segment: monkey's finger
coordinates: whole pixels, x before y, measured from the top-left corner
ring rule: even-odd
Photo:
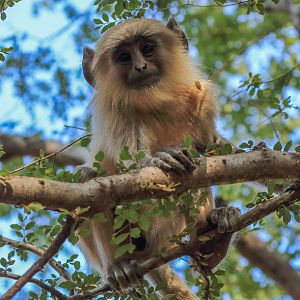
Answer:
[[[179,161],[185,168],[187,171],[192,172],[195,168],[196,167],[192,159],[183,152],[183,149],[180,148],[172,150],[169,154],[172,156],[172,157]]]
[[[157,167],[167,172],[172,171],[172,167],[168,164],[159,158],[156,157],[152,159],[151,164],[152,165]]]
[[[213,224],[217,224],[219,219],[219,209],[215,208],[217,209],[212,209],[209,213],[207,217],[208,218],[208,222],[209,221]]]
[[[119,289],[119,285],[114,273],[110,270],[109,270],[106,275],[106,277],[107,283],[108,283],[112,290],[117,290]]]
[[[228,208],[226,211],[226,215],[225,217],[227,221],[227,226],[226,231],[229,232],[233,232],[236,227],[238,223],[241,213],[239,209],[237,208],[232,207],[228,207]]]
[[[120,264],[122,265],[122,269],[126,277],[127,281],[127,287],[130,286],[131,286],[135,283],[137,283],[139,279],[138,274],[138,272],[135,265],[129,263],[125,261],[124,261]]]
[[[118,264],[114,264],[111,269],[114,274],[115,277],[117,282],[118,288],[124,289],[128,287],[128,281],[122,267],[122,265]]]
[[[160,152],[156,153],[156,156],[163,161],[172,167],[172,170],[179,173],[183,173],[187,171],[186,170],[181,163],[174,158],[168,153],[164,152]]]

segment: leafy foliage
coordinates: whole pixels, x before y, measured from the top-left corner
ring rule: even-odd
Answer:
[[[272,13],[265,9],[266,1],[256,0],[233,2],[224,0],[208,1],[201,5],[183,1],[156,1],[98,0],[84,9],[70,1],[54,0],[39,0],[29,4],[33,17],[36,21],[45,13],[61,12],[67,24],[57,31],[38,40],[30,33],[17,30],[1,39],[0,58],[0,90],[4,90],[6,83],[11,86],[15,96],[31,117],[33,123],[21,133],[28,135],[33,132],[43,132],[36,121],[40,113],[35,107],[42,107],[43,111],[50,112],[48,126],[61,121],[78,126],[84,119],[82,110],[77,118],[70,111],[86,103],[90,90],[83,83],[79,55],[84,44],[93,44],[99,35],[123,20],[135,17],[151,16],[166,19],[173,14],[183,27],[190,41],[191,51],[208,76],[220,86],[221,121],[219,127],[226,137],[240,145],[239,151],[252,151],[261,140],[278,151],[300,151],[298,130],[300,126],[299,107],[300,72],[299,67],[299,37],[291,24],[290,15],[283,13]],[[116,257],[132,252],[135,248],[134,240],[142,237],[148,230],[153,218],[158,217],[169,218],[180,208],[191,220],[199,213],[197,206],[202,204],[204,196],[192,191],[181,196],[168,199],[160,198],[116,207],[115,212],[113,243],[117,246]],[[234,250],[222,269],[210,275],[210,289],[213,297],[226,294],[235,299],[275,299],[284,293],[278,286],[263,275],[257,276],[257,270]],[[3,224],[9,220],[11,234],[19,243],[26,243],[42,249],[47,247],[60,230],[65,214],[72,213],[83,219],[87,208],[79,208],[73,212],[61,211],[61,215],[45,212],[39,203],[33,203],[27,206],[12,209],[5,205],[0,205],[0,214]],[[284,207],[271,217],[253,226],[248,230],[263,232],[262,236],[273,248],[285,253],[291,264],[297,266],[300,254],[297,248],[299,229],[299,204],[288,208]],[[67,280],[52,270],[48,270],[42,280],[51,286],[70,293],[85,293],[102,284],[97,273],[84,272],[84,263],[70,244],[76,244],[80,236],[87,236],[91,233],[83,227],[69,239],[69,245],[64,247],[56,259],[62,267],[70,272],[72,280]],[[239,185],[219,187],[217,191],[227,201],[244,209],[254,207],[270,199],[278,182],[269,182],[268,191],[258,194],[250,188]],[[70,182],[78,182],[80,174],[56,165],[55,160],[43,159],[17,174]],[[32,258],[32,253],[20,247],[8,245],[4,240],[5,234],[1,231],[0,245],[1,249],[0,272],[18,272],[18,259],[28,264]],[[145,299],[159,299],[158,293],[161,287],[154,288],[144,281],[136,292],[122,295],[112,292],[101,295],[99,299],[137,299],[137,293],[141,293]],[[123,147],[118,164],[119,172],[126,172],[137,167],[145,152],[130,153],[128,147]],[[9,18],[8,12],[19,7],[10,8],[20,1],[0,0],[0,14],[4,24],[9,20],[21,28],[23,24]],[[230,144],[221,145],[213,144],[206,149],[205,155],[227,155],[235,151]],[[198,287],[198,296],[203,295],[203,279],[187,268],[184,275],[191,286]],[[62,51],[56,49],[55,40],[62,42],[61,35],[67,32],[70,37],[68,56],[72,57],[70,64]],[[19,158],[1,162],[1,176],[24,164],[23,158]],[[95,157],[94,166],[100,176],[106,176],[102,165],[106,154],[101,151]],[[28,294],[31,299],[46,299],[50,295],[45,291],[39,291],[33,287]],[[172,236],[169,240],[180,245],[193,228],[189,225],[180,236]],[[1,129],[13,134],[19,120],[0,123]],[[200,156],[193,148],[192,137],[187,137],[184,144],[194,158]],[[64,128],[57,135],[62,138],[72,137],[72,133]],[[108,221],[104,213],[96,214],[92,219],[102,222]],[[88,147],[90,140],[89,136],[81,141],[81,147]],[[5,158],[5,149],[0,146],[0,159]],[[159,188],[172,191],[173,186],[159,186]],[[37,158],[42,159],[46,154],[41,150]]]

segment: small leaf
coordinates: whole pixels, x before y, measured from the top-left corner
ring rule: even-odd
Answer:
[[[287,143],[284,148],[284,151],[287,151],[285,152],[289,151],[292,145],[292,141],[291,141],[287,142]]]
[[[273,150],[280,151],[282,150],[282,146],[279,140],[275,145],[274,144]]]
[[[111,243],[114,245],[118,245],[124,241],[125,240],[126,240],[129,235],[129,232],[126,232],[121,234],[117,236],[115,236],[113,237]]]
[[[95,160],[101,162],[103,161],[105,156],[103,151],[99,151],[95,157]]]
[[[191,136],[190,136],[186,137],[186,138],[183,144],[183,147],[188,148],[192,146],[193,142],[193,140]]]
[[[141,232],[140,228],[134,227],[136,228],[132,228],[130,231],[130,234],[132,238],[137,238],[141,236]]]
[[[138,224],[138,225],[142,230],[146,232],[147,231],[149,230],[151,223],[151,222],[150,218],[143,214],[142,214],[139,219]]]
[[[91,140],[90,137],[87,137],[83,138],[80,142],[81,147],[87,147],[89,144]]]
[[[247,143],[243,142],[243,143],[239,145],[239,148],[244,149],[249,148],[249,145]]]
[[[118,258],[125,254],[127,251],[128,253],[129,247],[130,244],[125,244],[127,245],[123,245],[117,248],[114,255],[115,258]]]
[[[135,154],[135,157],[136,161],[140,161],[141,159],[145,157],[145,153],[143,151],[139,151],[139,152]]]

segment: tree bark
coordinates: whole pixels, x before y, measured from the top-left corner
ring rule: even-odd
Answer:
[[[175,193],[181,193],[193,187],[201,188],[216,185],[252,181],[262,179],[271,179],[280,178],[300,180],[300,154],[267,150],[261,150],[246,153],[202,158],[196,162],[197,166],[193,173],[180,175],[172,174],[167,174],[158,168],[149,167],[119,175],[96,178],[86,183],[69,183],[29,177],[0,177],[0,203],[15,205],[27,205],[33,202],[40,202],[46,209],[55,210],[62,208],[72,211],[78,207],[90,207],[90,212],[95,213],[120,204],[125,204],[133,201],[165,196]]]

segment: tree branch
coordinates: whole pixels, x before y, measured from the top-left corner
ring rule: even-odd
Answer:
[[[144,275],[152,270],[161,266],[177,258],[187,255],[193,257],[196,252],[200,252],[203,257],[211,253],[212,243],[223,239],[228,234],[220,233],[209,224],[202,231],[201,236],[203,235],[209,239],[202,242],[198,240],[191,240],[187,242],[166,251],[159,256],[148,259],[140,264],[140,272]],[[240,216],[239,221],[233,232],[237,232],[251,224],[252,224],[283,207],[291,205],[300,199],[300,186],[297,186],[295,190],[290,190],[279,196],[275,197],[270,200],[259,205],[253,209]],[[104,285],[83,296],[84,295],[71,296],[66,299],[70,300],[81,300],[109,291],[111,287],[107,284]]]
[[[54,296],[61,300],[67,299],[67,297],[57,290],[52,287],[53,286],[48,285],[41,281],[34,278],[33,278],[28,281],[28,282],[36,284],[38,286],[43,289],[47,291]],[[21,277],[21,276],[16,274],[5,272],[0,272],[0,277],[3,277],[15,280],[19,280]]]
[[[124,204],[135,201],[169,195],[173,193],[181,193],[191,188],[196,187],[200,188],[208,186],[268,179],[283,178],[287,179],[300,180],[300,154],[267,150],[260,150],[247,153],[241,153],[230,155],[201,158],[196,162],[197,166],[193,174],[178,175],[174,174],[166,174],[158,168],[150,167],[119,175],[97,178],[85,183],[67,183],[29,177],[0,177],[0,203],[15,205],[27,205],[33,202],[39,202],[44,205],[46,209],[55,210],[62,208],[72,211],[78,207],[90,207],[90,213],[95,213],[120,204]]]
[[[61,230],[52,242],[48,249],[44,253],[15,283],[1,298],[3,300],[8,300],[15,296],[26,283],[31,280],[34,275],[42,269],[49,260],[51,260],[54,255],[58,252],[60,248],[69,236],[74,230],[76,226],[77,222],[75,220],[68,216],[64,225],[63,225]]]
[[[12,247],[26,250],[39,256],[45,255],[44,254],[44,250],[40,249],[29,243],[21,242],[6,238],[2,236],[0,236],[0,242],[4,242],[8,245],[12,246]],[[72,279],[70,275],[60,264],[53,259],[49,260],[49,265],[55,270],[63,277],[67,280],[72,281]]]
[[[292,268],[287,260],[277,253],[273,251],[266,245],[256,236],[253,234],[249,234],[242,237],[238,242],[236,246],[237,250],[245,257],[255,266],[259,267],[265,274],[277,282],[282,288],[285,291],[292,297],[295,299],[300,299],[300,276],[298,272]]]
[[[0,144],[4,145],[5,154],[2,159],[4,161],[12,158],[18,156],[23,156],[27,155],[31,156],[35,156],[39,153],[40,149],[44,150],[46,155],[58,152],[66,146],[54,141],[44,140],[36,136],[29,137],[15,136],[10,135],[0,134]],[[59,154],[55,156],[55,161],[63,166],[68,165],[77,165],[81,164],[84,160],[85,156],[85,152],[83,148],[79,147],[69,147]]]

